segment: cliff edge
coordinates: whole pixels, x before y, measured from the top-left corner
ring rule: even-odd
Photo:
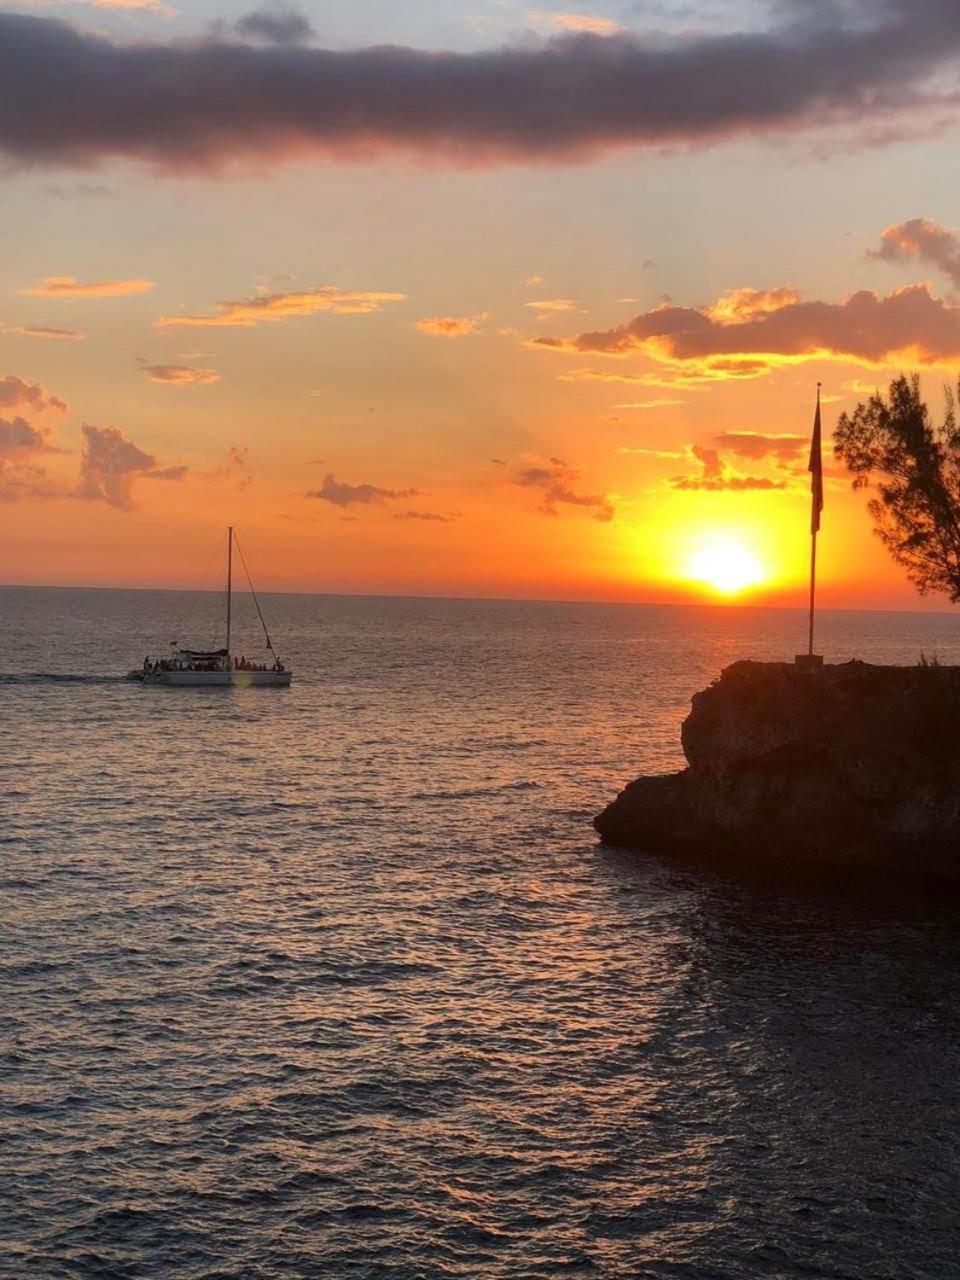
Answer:
[[[792,664],[740,661],[725,669],[715,683],[695,696],[680,735],[689,767],[676,774],[637,778],[594,821],[604,842],[656,852],[680,852],[771,864],[868,865],[929,872],[960,881],[960,666],[881,667],[855,662],[806,670]]]

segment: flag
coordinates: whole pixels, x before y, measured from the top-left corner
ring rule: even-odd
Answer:
[[[808,469],[811,474],[812,507],[811,512],[811,534],[819,532],[821,522],[821,515],[824,503],[823,492],[823,477],[822,458],[820,393],[818,388],[817,403]]]

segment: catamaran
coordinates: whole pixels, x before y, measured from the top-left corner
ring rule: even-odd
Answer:
[[[208,650],[177,649],[171,657],[157,660],[145,659],[141,670],[131,672],[131,676],[151,685],[202,686],[267,686],[282,687],[291,685],[292,672],[287,670],[274,649],[239,543],[232,526],[228,528],[227,551],[226,634],[226,642],[223,648]],[[274,660],[272,665],[252,663],[231,653],[233,552],[236,545],[265,638],[266,648]]]

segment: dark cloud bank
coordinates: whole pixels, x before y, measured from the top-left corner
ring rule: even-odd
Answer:
[[[19,164],[86,164],[113,157],[139,158],[168,169],[213,169],[232,160],[275,158],[307,150],[362,156],[388,151],[441,155],[463,165],[508,160],[582,158],[615,146],[707,141],[743,134],[837,122],[872,123],[891,112],[956,103],[953,64],[960,52],[960,8],[954,0],[862,0],[839,7],[796,0],[779,8],[780,23],[763,32],[691,35],[681,39],[580,35],[474,53],[437,53],[390,46],[341,51],[291,44],[254,45],[218,36],[195,42],[117,44],[49,17],[0,13],[0,51],[5,86],[0,98],[0,153]],[[256,20],[260,37],[296,39],[303,32],[263,30],[263,14]]]

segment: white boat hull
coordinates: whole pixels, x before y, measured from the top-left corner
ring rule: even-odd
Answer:
[[[263,687],[285,687],[291,685],[292,673],[283,669],[275,654],[252,582],[249,587],[263,629],[266,651],[277,660],[272,667],[248,665],[245,658],[237,659],[231,648],[232,588],[232,557],[235,540],[234,528],[229,526],[227,543],[226,641],[222,648],[199,649],[178,647],[176,641],[171,642],[171,648],[177,649],[167,659],[156,661],[145,658],[141,671],[129,672],[129,678],[141,680],[144,684],[183,687],[227,687],[240,688]]]
[[[173,670],[152,673],[144,677],[144,684],[204,687],[228,687],[244,688],[264,686],[285,687],[291,685],[292,673],[288,671],[207,671]]]

